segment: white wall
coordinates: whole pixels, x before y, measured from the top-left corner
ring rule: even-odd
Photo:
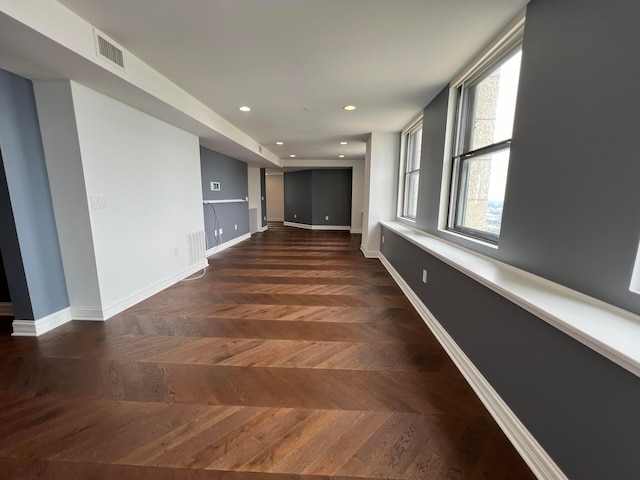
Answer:
[[[83,171],[72,99],[71,86],[68,80],[58,81],[34,81],[34,90],[54,211],[70,305],[74,318],[95,317],[101,315],[101,301],[90,220]]]
[[[284,221],[284,179],[282,174],[267,174],[265,179],[266,183],[267,217],[267,221]]]
[[[71,82],[87,196],[105,195],[109,208],[89,209],[103,309],[107,313],[123,302],[157,284],[168,281],[187,270],[187,233],[204,229],[201,200],[199,141],[197,137],[76,83]]]
[[[170,285],[200,267],[188,267],[186,233],[204,229],[201,201],[199,142],[197,137],[74,82],[42,82],[36,83],[39,116],[45,141],[45,156],[52,186],[55,216],[60,237],[63,260],[74,318],[105,319]],[[97,284],[98,296],[77,298],[74,292],[81,292],[83,283],[90,285],[93,293]],[[100,197],[107,202],[107,208],[92,208],[92,197]],[[64,130],[56,126],[61,122],[67,124]],[[76,231],[84,232],[79,238],[74,235]]]
[[[363,208],[364,214],[361,250],[368,257],[375,257],[379,255],[380,249],[380,221],[395,219],[395,210],[397,186],[397,170],[400,142],[398,133],[374,133],[370,134],[367,144],[364,175],[364,197]]]

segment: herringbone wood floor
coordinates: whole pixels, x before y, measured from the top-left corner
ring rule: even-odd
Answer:
[[[209,273],[201,280],[180,283],[104,323],[72,322],[37,339],[0,337],[0,478],[111,479],[343,480],[350,479],[530,479],[534,478],[378,260],[364,260],[359,250],[359,236],[333,232],[309,232],[272,225],[269,231],[211,257]]]

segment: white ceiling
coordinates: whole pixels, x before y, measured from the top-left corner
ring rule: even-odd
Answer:
[[[336,159],[341,153],[348,159],[363,159],[368,132],[400,131],[494,35],[525,6],[528,0],[95,0],[59,0],[62,4],[92,24],[272,152],[285,160],[292,153],[299,159]],[[346,104],[356,104],[357,110],[346,113],[342,108]],[[237,110],[240,105],[251,105],[252,112],[244,113]],[[278,140],[285,141],[283,146],[275,145]]]

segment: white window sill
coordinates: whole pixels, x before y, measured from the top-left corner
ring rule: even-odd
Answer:
[[[434,256],[552,325],[636,375],[640,377],[640,316],[532,274],[399,223],[384,221],[382,225]]]

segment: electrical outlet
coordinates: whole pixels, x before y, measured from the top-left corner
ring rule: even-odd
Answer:
[[[217,237],[218,235],[218,233],[216,229],[214,229],[214,236]]]
[[[297,218],[297,214],[294,214],[294,219]]]
[[[219,234],[222,235],[223,233],[222,228],[219,229]]]
[[[329,216],[327,216],[329,215],[325,216],[325,220],[328,221],[329,220]]]
[[[424,269],[423,268],[422,275],[422,282],[425,283],[427,282],[427,271]]]
[[[179,250],[180,249],[176,248],[174,250],[174,255],[175,257],[179,257]]]
[[[384,244],[385,240],[385,238],[383,234],[381,238],[382,244]]]
[[[237,224],[235,224],[234,227],[235,230],[239,229],[238,228]]]

